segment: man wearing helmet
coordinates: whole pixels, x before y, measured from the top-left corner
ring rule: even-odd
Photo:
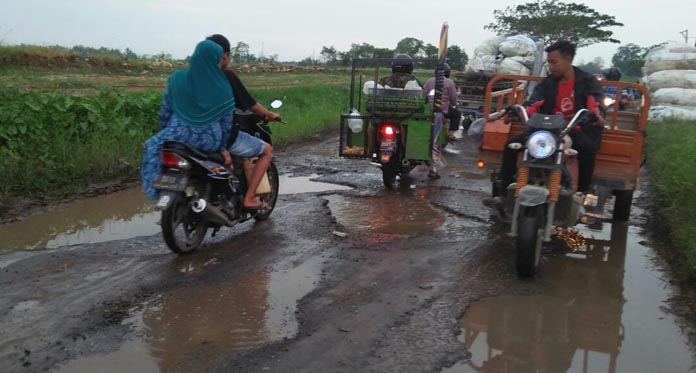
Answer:
[[[441,107],[443,115],[451,121],[447,133],[447,137],[449,141],[457,141],[453,133],[453,132],[458,130],[461,119],[461,112],[456,108],[457,98],[457,90],[453,81],[449,78],[451,70],[450,66],[446,63],[444,64],[445,72],[445,77]],[[435,88],[435,78],[433,77],[427,80],[424,86],[424,93],[428,99],[429,92]]]
[[[408,54],[398,54],[392,59],[391,63],[392,75],[388,77],[385,77],[379,80],[379,84],[386,87],[395,88],[404,88],[409,81],[415,81],[419,88],[422,86],[415,76],[412,75],[413,67],[413,60]]]
[[[633,98],[630,92],[626,89],[622,89],[619,100],[619,110],[624,110],[633,105]],[[616,67],[611,67],[603,71],[603,76],[606,81],[620,81],[622,75],[620,69]],[[606,106],[609,106],[609,104],[613,104],[616,97],[618,86],[607,86],[605,90],[605,101]]]

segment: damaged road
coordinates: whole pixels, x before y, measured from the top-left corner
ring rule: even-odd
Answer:
[[[65,236],[27,218],[23,232],[44,231],[33,238],[13,231],[10,225],[0,228],[3,244],[0,266],[0,371],[116,372],[261,371],[294,372],[345,371],[454,371],[494,370],[511,362],[528,359],[517,369],[580,369],[584,350],[601,356],[600,366],[623,370],[644,366],[639,352],[656,340],[631,338],[631,334],[595,336],[606,343],[595,346],[583,345],[582,335],[558,326],[559,315],[571,315],[579,309],[612,317],[600,319],[604,331],[617,321],[634,335],[653,334],[670,347],[670,353],[648,354],[643,358],[658,361],[649,367],[664,371],[691,367],[690,347],[679,330],[677,318],[659,307],[669,289],[634,307],[645,317],[627,320],[632,302],[624,275],[634,261],[627,247],[639,244],[644,211],[636,207],[631,227],[615,231],[623,235],[623,246],[605,252],[625,252],[609,271],[600,268],[596,273],[580,260],[581,272],[561,254],[548,252],[539,276],[526,282],[516,277],[511,241],[480,204],[489,188],[486,176],[475,170],[475,153],[462,142],[449,146],[459,153],[447,154],[448,165],[439,180],[429,180],[425,169],[415,169],[396,191],[384,191],[379,169],[364,162],[336,158],[337,140],[329,139],[306,144],[298,144],[276,154],[284,188],[270,220],[221,230],[215,238],[207,237],[202,247],[191,255],[179,257],[169,252],[157,230],[157,214],[139,202],[130,212],[94,218],[98,223],[68,224],[73,233]],[[540,296],[552,297],[557,293],[563,299],[547,318],[556,331],[543,343],[521,332],[494,329],[494,325],[505,325],[488,309],[505,310],[505,305],[489,306],[499,295],[521,297],[509,309],[526,311],[518,305]],[[561,339],[567,346],[564,362],[535,360],[523,348],[558,346]],[[581,280],[584,298],[575,297],[556,285],[568,273]],[[599,282],[615,289],[599,301],[600,308],[572,308],[598,298],[593,283]],[[647,333],[635,332],[631,322],[656,323]],[[600,222],[586,229],[589,235],[614,228]],[[106,219],[125,221],[128,214],[138,216],[137,224],[103,223]],[[663,285],[651,272],[641,277],[651,285],[658,289]],[[128,232],[102,238],[114,225]],[[542,321],[544,313],[534,308],[530,314]],[[477,354],[489,348],[496,352],[490,356]],[[605,251],[598,237],[596,253]],[[123,198],[133,202],[137,190]],[[591,326],[577,326],[592,335]],[[520,344],[520,333],[530,339]],[[599,267],[606,261],[593,259]]]

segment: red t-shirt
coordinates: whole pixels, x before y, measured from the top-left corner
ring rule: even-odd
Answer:
[[[552,114],[562,114],[568,123],[576,113],[574,103],[575,103],[574,92],[575,79],[568,81],[559,81],[558,86],[558,91],[555,104],[552,110]],[[587,109],[599,115],[598,105],[593,96],[588,95],[586,105]],[[539,101],[528,107],[527,111],[528,117],[539,111],[545,101]],[[575,130],[580,131],[580,127],[576,125]]]

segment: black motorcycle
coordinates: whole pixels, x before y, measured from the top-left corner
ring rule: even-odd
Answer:
[[[572,173],[568,167],[577,167],[577,163],[572,159],[579,153],[572,147],[572,140],[567,135],[577,124],[595,122],[598,118],[586,109],[579,110],[567,124],[563,115],[547,115],[536,113],[529,119],[523,106],[507,107],[500,115],[513,114],[526,125],[529,136],[525,144],[515,142],[508,144],[509,148],[523,151],[523,159],[517,173],[517,181],[509,185],[506,190],[508,203],[507,210],[513,208],[510,235],[516,239],[517,250],[516,257],[516,266],[518,274],[522,277],[531,277],[537,272],[541,256],[542,242],[550,242],[553,225],[573,226],[578,222],[583,201],[582,193],[574,192],[572,186]],[[496,176],[494,190],[500,190],[501,180]]]
[[[266,176],[270,190],[259,196],[262,202],[262,208],[250,210],[243,207],[243,199],[248,187],[243,167],[244,159],[233,156],[232,168],[224,167],[224,159],[221,153],[204,153],[181,142],[169,141],[164,143],[161,155],[163,169],[162,173],[155,176],[153,186],[161,191],[157,207],[162,210],[161,223],[163,237],[168,247],[177,254],[185,254],[194,251],[202,242],[209,228],[213,228],[212,237],[224,226],[230,227],[252,219],[259,221],[267,220],[275,206],[278,194],[279,182],[277,169],[274,163],[270,163]],[[250,111],[235,113],[234,120],[241,130],[272,144],[271,131],[265,118]],[[283,104],[277,100],[270,104],[275,110]]]

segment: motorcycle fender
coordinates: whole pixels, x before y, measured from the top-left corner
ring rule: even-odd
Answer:
[[[161,190],[159,199],[156,205],[156,208],[163,211],[170,207],[174,201],[177,197],[178,192],[168,191],[162,191]]]
[[[529,185],[528,185],[521,188],[520,193],[518,199],[519,205],[529,207],[538,206],[546,203],[548,199],[549,193],[547,188]]]

